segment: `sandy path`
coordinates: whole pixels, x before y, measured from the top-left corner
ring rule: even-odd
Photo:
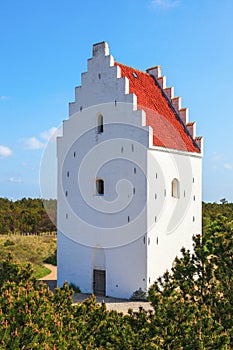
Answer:
[[[44,266],[48,268],[48,269],[52,271],[47,275],[42,278],[39,279],[45,281],[48,280],[52,281],[57,280],[57,267],[53,265],[49,264],[44,264]]]

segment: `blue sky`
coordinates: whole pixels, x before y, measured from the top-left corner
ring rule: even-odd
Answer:
[[[167,76],[167,86],[175,86],[175,95],[182,96],[182,107],[189,107],[190,120],[197,121],[197,135],[204,135],[203,201],[218,201],[224,197],[233,202],[233,143],[232,92],[233,70],[233,27],[232,23],[233,5],[232,0],[119,0],[115,2],[106,1],[50,0],[10,0],[2,2],[0,13],[1,47],[0,64],[0,115],[1,119],[0,138],[0,196],[15,199],[25,197],[40,197],[39,178],[40,161],[46,141],[51,133],[68,115],[68,102],[74,101],[74,87],[80,84],[80,74],[86,70],[86,59],[91,57],[93,44],[102,41],[107,41],[112,55],[120,62],[142,70],[155,65],[161,65],[163,74]]]

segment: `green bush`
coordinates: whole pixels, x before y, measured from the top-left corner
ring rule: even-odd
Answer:
[[[75,294],[76,293],[81,293],[81,291],[79,287],[80,286],[78,286],[74,283],[73,282],[69,284],[69,288],[73,290]]]
[[[11,241],[12,240],[7,239],[4,243],[5,248],[6,246],[10,246],[15,245],[15,242]]]
[[[56,266],[57,266],[57,250],[55,250],[54,253],[47,257],[44,261],[44,263],[50,264]]]
[[[134,292],[133,293],[131,297],[130,298],[131,301],[147,301],[148,299],[147,294],[148,293],[144,291],[140,288]]]

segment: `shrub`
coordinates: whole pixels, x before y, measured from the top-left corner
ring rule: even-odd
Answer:
[[[134,292],[133,293],[131,297],[130,298],[131,301],[146,301],[148,300],[147,295],[147,293],[140,288]]]
[[[4,245],[5,247],[14,245],[16,244],[12,241],[8,239],[4,242]]]
[[[47,257],[44,261],[44,262],[52,265],[57,266],[57,250],[55,250],[54,253]]]
[[[78,287],[75,283],[71,282],[69,285],[69,288],[73,290],[75,294],[76,293],[81,293],[81,291],[79,287],[79,285]]]

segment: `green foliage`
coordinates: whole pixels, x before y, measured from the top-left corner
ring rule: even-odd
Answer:
[[[28,263],[32,264],[35,274],[36,278],[41,278],[47,274],[50,270],[44,267],[44,263],[48,258],[48,263],[56,262],[55,256],[56,254],[56,238],[52,236],[21,236],[13,235],[9,241],[8,236],[0,236],[0,261],[8,256],[9,253],[18,261],[25,265]],[[8,241],[12,242],[14,244],[9,245]]]
[[[76,284],[72,282],[72,283],[69,284],[69,288],[72,290],[73,290],[74,293],[81,293],[80,287],[76,285]]]
[[[233,268],[233,227],[232,222],[228,222],[225,217],[219,217],[207,227],[203,236],[194,237],[194,253],[192,254],[183,248],[181,258],[177,258],[171,273],[167,272],[160,278],[155,283],[149,291],[149,297],[155,310],[154,317],[155,322],[161,330],[160,337],[161,337],[164,349],[230,349],[233,342],[233,298],[232,294],[233,280],[232,272]]]
[[[133,293],[131,297],[130,298],[131,301],[146,301],[148,300],[147,296],[147,292],[144,291],[140,288],[134,292]]]
[[[231,350],[233,342],[233,287],[233,222],[231,204],[225,204],[204,204],[202,208],[206,211],[203,217],[205,221],[203,236],[193,237],[194,247],[193,253],[182,248],[181,258],[176,258],[171,272],[166,272],[154,284],[149,291],[149,298],[153,307],[153,311],[146,311],[141,308],[138,313],[130,310],[127,315],[107,310],[104,303],[99,306],[93,296],[82,303],[73,305],[72,298],[72,290],[67,283],[61,289],[57,289],[53,295],[43,283],[38,283],[35,279],[30,265],[21,265],[14,262],[10,256],[0,262],[0,349],[24,349],[62,349],[97,349],[146,350],[154,349],[177,350],[216,349]],[[2,244],[6,250],[16,246],[6,247]]]
[[[7,239],[4,243],[4,245],[5,247],[15,245],[15,243],[11,240]]]
[[[54,252],[45,259],[44,258],[44,262],[55,266],[57,265],[57,251],[55,248]]]
[[[55,226],[50,219],[50,217],[53,218],[53,222],[56,222],[56,200],[46,200],[26,198],[21,199],[14,202],[9,200],[5,198],[0,198],[0,234],[22,234],[26,235],[33,234],[40,234],[44,232],[52,232],[57,230]],[[49,215],[48,217],[47,212]]]
[[[122,314],[112,311],[110,312],[106,310],[105,304],[99,305],[93,297],[73,307],[71,296],[72,292],[67,283],[60,289],[56,289],[55,294],[49,291],[45,285],[41,283],[37,283],[33,280],[32,275],[11,260],[3,261],[4,267],[8,267],[8,271],[16,272],[15,276],[20,276],[21,279],[16,278],[17,281],[12,281],[12,278],[2,278],[2,283],[0,289],[0,347],[3,349],[13,349],[15,350],[24,349],[120,349],[125,350],[137,348],[136,345],[133,332]]]
[[[204,234],[208,225],[209,225],[218,218],[225,217],[228,221],[229,222],[233,221],[233,203],[229,203],[225,200],[222,204],[212,203],[203,203],[202,207],[203,223],[203,228]],[[222,203],[222,199],[221,202]]]

